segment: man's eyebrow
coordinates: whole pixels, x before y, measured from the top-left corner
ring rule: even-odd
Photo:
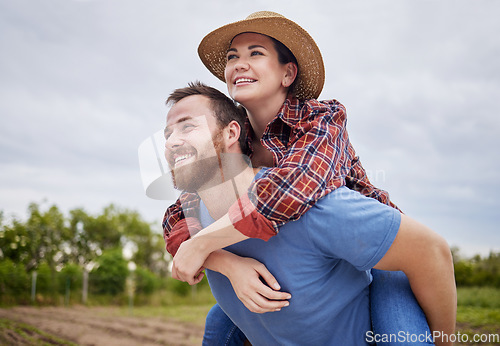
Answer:
[[[172,127],[172,126],[186,121],[193,120],[194,118],[195,117],[191,116],[187,115],[189,116],[185,116],[179,119],[173,124],[167,125],[164,130],[164,133],[166,133],[168,129]]]

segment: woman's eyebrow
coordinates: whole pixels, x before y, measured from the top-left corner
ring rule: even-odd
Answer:
[[[248,47],[249,50],[257,48],[262,48],[267,50],[266,47],[265,47],[261,45],[253,45]]]
[[[251,50],[256,48],[260,48],[268,50],[267,49],[267,48],[261,45],[252,45],[248,47],[248,50]],[[235,48],[229,48],[227,51],[227,53],[231,52],[235,52],[239,51]]]

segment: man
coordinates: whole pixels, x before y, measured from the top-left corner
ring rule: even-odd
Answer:
[[[368,295],[371,278],[370,269],[401,270],[407,275],[413,291],[426,315],[431,330],[436,333],[451,334],[454,330],[456,307],[456,292],[450,251],[444,239],[429,229],[395,210],[346,188],[339,188],[322,199],[300,219],[283,225],[279,234],[266,242],[259,239],[247,239],[221,218],[239,197],[246,195],[251,182],[260,171],[249,167],[242,154],[242,115],[230,100],[214,89],[198,84],[176,90],[168,100],[173,104],[167,116],[165,155],[172,170],[174,184],[180,189],[198,194],[202,200],[198,216],[206,228],[187,241],[196,245],[191,247],[210,254],[204,264],[213,294],[224,311],[239,327],[253,344],[345,344],[364,344],[371,341],[379,341],[369,333],[371,328]],[[242,292],[241,277],[242,269],[250,266],[255,274],[251,279],[255,291],[246,297]],[[414,341],[411,335],[403,333],[398,341]],[[176,268],[172,277],[183,279],[182,269]],[[255,284],[261,275],[269,286]],[[248,215],[249,210],[241,210],[241,217]],[[268,314],[256,314],[252,312],[276,311]],[[265,265],[266,269],[256,264],[255,259]],[[336,213],[328,212],[335,207]]]

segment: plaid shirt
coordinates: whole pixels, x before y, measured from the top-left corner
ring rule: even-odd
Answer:
[[[344,185],[365,195],[397,209],[390,201],[388,193],[372,186],[349,140],[346,128],[346,108],[336,100],[322,101],[313,100],[301,101],[290,96],[284,103],[279,113],[267,127],[260,142],[273,154],[274,167],[264,168],[262,176],[254,181],[247,195],[243,195],[228,211],[234,227],[247,236],[266,240],[277,233],[280,226],[289,221],[299,219],[315,202],[335,189]],[[201,228],[196,216],[200,198],[195,194],[183,193],[177,202],[167,209],[163,222],[164,236],[168,251],[174,255],[181,243]],[[251,128],[247,126],[248,143],[250,143],[253,135]]]

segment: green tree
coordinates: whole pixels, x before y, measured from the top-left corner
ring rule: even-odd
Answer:
[[[55,271],[58,262],[57,255],[61,253],[61,246],[63,242],[64,224],[65,220],[63,215],[55,205],[51,206],[46,212],[41,212],[39,206],[35,203],[31,203],[28,208],[29,212],[29,216],[25,226],[27,241],[27,246],[30,258],[26,266],[28,272],[36,268],[42,263],[46,263],[52,271]]]
[[[10,259],[4,259],[0,261],[0,300],[5,303],[7,303],[6,298],[18,297],[28,297],[30,293],[31,282],[29,277],[25,270],[23,265],[19,265],[15,263]],[[9,301],[10,303],[14,301]]]
[[[76,289],[80,289],[82,286],[83,276],[83,272],[81,267],[76,264],[71,263],[64,266],[61,270],[58,276],[59,280],[59,293],[65,293],[68,286],[72,290]]]
[[[113,295],[125,292],[126,280],[128,273],[127,261],[124,259],[121,248],[106,250],[97,260],[98,266],[90,272],[90,278],[93,291],[100,294],[109,294]]]
[[[136,292],[140,294],[144,294],[148,295],[153,293],[160,285],[160,278],[149,270],[148,268],[137,267],[134,273],[135,279],[135,284]]]

